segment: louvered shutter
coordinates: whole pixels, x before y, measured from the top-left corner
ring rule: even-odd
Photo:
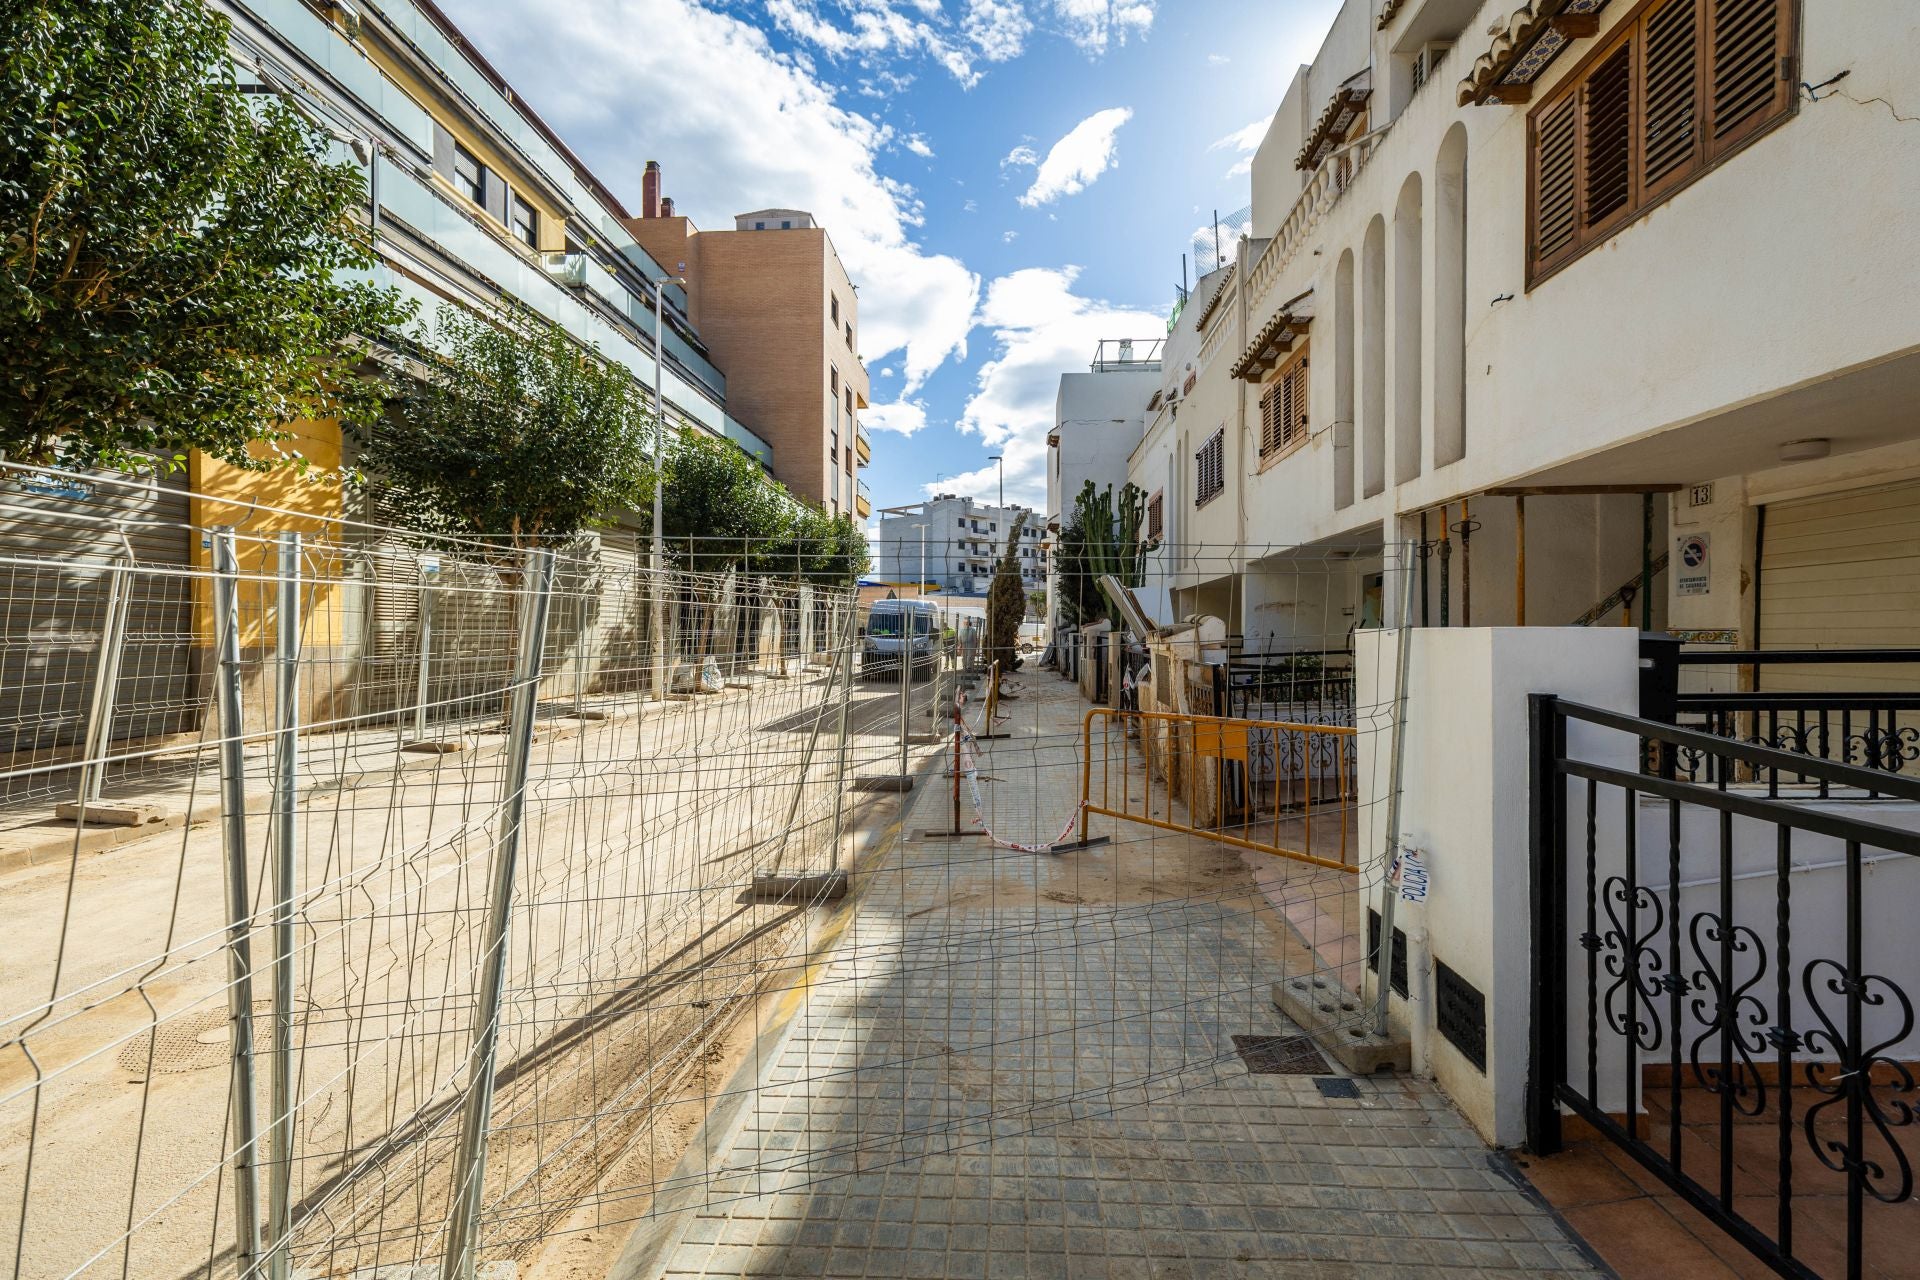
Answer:
[[[1304,440],[1307,434],[1308,406],[1308,360],[1302,357],[1287,375],[1283,384],[1284,411],[1281,441],[1283,448]]]
[[[1571,94],[1536,117],[1534,140],[1534,267],[1537,271],[1556,262],[1576,246],[1577,171],[1576,158],[1578,103],[1576,95]]]
[[[1642,200],[1688,177],[1698,156],[1700,142],[1697,62],[1698,46],[1698,0],[1671,0],[1646,16],[1642,48],[1643,104],[1641,119],[1641,194]]]
[[[1734,145],[1780,114],[1789,104],[1790,81],[1785,68],[1791,24],[1786,0],[1706,0],[1709,27],[1707,55],[1709,152],[1716,155]]]
[[[1285,384],[1285,378],[1268,388],[1260,401],[1260,453],[1263,458],[1271,454],[1280,447],[1281,440],[1280,419],[1280,404]]]
[[[1633,45],[1627,42],[1602,60],[1588,77],[1581,91],[1582,233],[1597,232],[1630,208],[1632,201],[1632,131]]]

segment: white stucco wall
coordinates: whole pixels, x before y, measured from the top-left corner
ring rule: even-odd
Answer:
[[[1416,1071],[1433,1076],[1487,1141],[1507,1146],[1524,1137],[1524,1090],[1527,1077],[1530,991],[1528,694],[1547,691],[1593,706],[1632,712],[1638,701],[1637,634],[1623,628],[1416,628],[1410,654],[1400,828],[1404,842],[1424,852],[1432,886],[1426,904],[1398,903],[1396,923],[1409,939],[1409,999],[1393,999],[1393,1015],[1414,1039]],[[1395,701],[1397,631],[1374,631],[1356,635],[1356,705],[1383,708],[1362,731],[1357,769],[1362,797],[1363,905],[1378,908],[1391,762],[1390,710]],[[1484,1074],[1434,1031],[1431,991],[1436,957],[1486,995],[1488,1014],[1487,1068]],[[1624,767],[1633,766],[1631,742],[1574,725],[1568,749]]]

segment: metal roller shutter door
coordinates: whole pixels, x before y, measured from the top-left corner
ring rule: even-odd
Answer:
[[[1915,647],[1920,644],[1920,481],[1768,505],[1760,576],[1760,644],[1765,649],[1826,649]],[[1848,693],[1912,689],[1915,675],[1907,665],[1870,666],[1767,667],[1762,687],[1771,691],[1822,690]]]

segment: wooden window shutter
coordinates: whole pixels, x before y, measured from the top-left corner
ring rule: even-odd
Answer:
[[[1725,150],[1783,112],[1791,103],[1791,81],[1785,63],[1792,26],[1788,0],[1707,0],[1708,115],[1711,132],[1709,147],[1714,153]]]
[[[1670,0],[1646,16],[1641,59],[1644,79],[1641,125],[1641,190],[1643,199],[1689,174],[1700,154],[1698,48],[1698,0]]]
[[[1569,93],[1561,102],[1540,114],[1535,120],[1533,216],[1535,269],[1551,264],[1573,248],[1577,241],[1576,231],[1577,179],[1576,148],[1578,113],[1578,96]]]
[[[1581,227],[1582,233],[1603,227],[1632,206],[1633,96],[1633,46],[1629,41],[1604,58],[1588,76],[1581,90],[1581,155],[1582,181]]]
[[[1269,387],[1260,400],[1260,455],[1264,458],[1279,448],[1281,441],[1281,408],[1280,403],[1285,385],[1285,378]]]
[[[1308,361],[1303,357],[1295,363],[1283,380],[1281,443],[1283,447],[1294,445],[1307,436],[1308,397]]]

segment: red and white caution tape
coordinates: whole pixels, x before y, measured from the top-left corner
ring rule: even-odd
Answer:
[[[1051,853],[1073,833],[1081,820],[1078,807],[1070,814],[1059,836],[1045,843],[1023,843],[1003,838],[992,831],[984,811],[984,800],[979,783],[979,763],[977,740],[965,723],[957,700],[954,721],[956,726],[957,756],[951,765],[967,783],[974,815],[982,831],[993,844],[1010,850],[1028,853]]]

